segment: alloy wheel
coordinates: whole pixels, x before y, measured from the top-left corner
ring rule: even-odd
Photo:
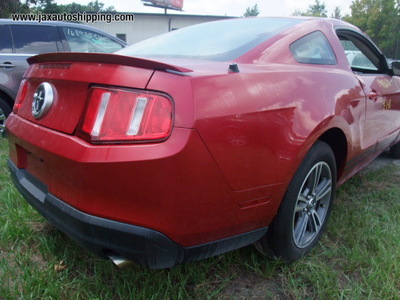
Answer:
[[[304,248],[311,244],[317,236],[321,229],[328,211],[328,208],[332,192],[332,173],[328,164],[324,162],[319,162],[310,170],[305,179],[299,192],[293,217],[293,241],[298,248]]]

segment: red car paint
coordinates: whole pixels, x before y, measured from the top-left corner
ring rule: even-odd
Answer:
[[[29,60],[31,65],[25,76],[25,92],[20,93],[14,113],[8,118],[7,127],[10,143],[10,159],[18,168],[23,169],[46,185],[50,193],[78,210],[91,215],[151,229],[162,233],[181,246],[193,246],[222,239],[268,226],[275,216],[290,181],[311,146],[319,139],[325,140],[333,147],[338,165],[339,184],[357,172],[386,148],[400,141],[400,77],[384,74],[357,75],[352,71],[336,32],[337,26],[360,32],[348,24],[335,20],[312,19],[288,29],[255,47],[234,60],[238,65],[239,73],[229,70],[230,61],[222,62],[173,58],[160,58],[145,59],[106,54],[80,54],[70,53],[40,55]],[[88,101],[88,91],[93,87],[120,89],[128,91],[137,90],[164,95],[173,102],[173,127],[167,138],[159,141],[134,141],[130,143],[92,143],[78,135]],[[314,31],[323,32],[330,44],[338,62],[333,65],[304,64],[296,61],[289,48],[293,42]],[[32,117],[32,96],[42,81],[52,84],[57,92],[52,108],[42,119]]]

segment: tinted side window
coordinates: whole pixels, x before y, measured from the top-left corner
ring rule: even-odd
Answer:
[[[6,25],[1,25],[0,28],[0,53],[12,53],[12,42],[10,30],[8,26]]]
[[[26,25],[12,25],[11,28],[14,40],[15,53],[35,54],[44,53],[54,52],[58,52],[57,44],[58,36],[57,28],[52,26]]]
[[[353,71],[359,73],[387,73],[387,65],[386,61],[376,46],[371,43],[368,39],[356,32],[349,30],[341,29],[337,30],[337,34],[340,40],[349,63]]]
[[[290,45],[290,49],[293,55],[297,62],[301,63],[312,64],[331,65],[335,65],[337,62],[335,55],[328,40],[322,32],[316,31],[301,38]]]
[[[61,27],[71,52],[89,52],[110,53],[121,49],[122,45],[114,41],[108,37],[96,32],[85,29],[72,27]]]
[[[346,56],[350,65],[352,69],[357,69],[374,71],[378,71],[378,69],[372,62],[352,41],[344,39],[340,39],[343,47],[345,51]]]

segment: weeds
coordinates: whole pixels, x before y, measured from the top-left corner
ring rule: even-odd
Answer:
[[[30,207],[14,188],[9,178],[6,161],[8,144],[6,139],[0,139],[0,299],[172,299],[381,299],[400,299],[400,194],[399,179],[400,167],[395,165],[359,174],[338,189],[338,194],[328,226],[328,230],[318,246],[306,257],[291,265],[267,260],[251,246],[219,256],[165,270],[150,270],[137,266],[123,270],[116,270],[111,262],[98,258],[80,247],[63,234],[50,225]]]

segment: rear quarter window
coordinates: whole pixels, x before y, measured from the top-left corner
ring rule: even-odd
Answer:
[[[62,27],[63,32],[67,43],[69,47],[71,52],[90,52],[107,53],[111,53],[116,51],[122,49],[122,45],[116,42],[110,38],[97,32],[81,28],[71,27]]]
[[[333,65],[337,64],[337,61],[335,55],[329,42],[323,33],[319,31],[316,31],[301,38],[290,45],[290,50],[292,54],[296,61],[300,63],[311,64],[329,65]]]
[[[16,53],[28,54],[38,54],[43,53],[58,52],[57,41],[59,40],[59,36],[56,27],[52,26],[38,25],[12,25],[11,29],[14,41],[14,47]]]

